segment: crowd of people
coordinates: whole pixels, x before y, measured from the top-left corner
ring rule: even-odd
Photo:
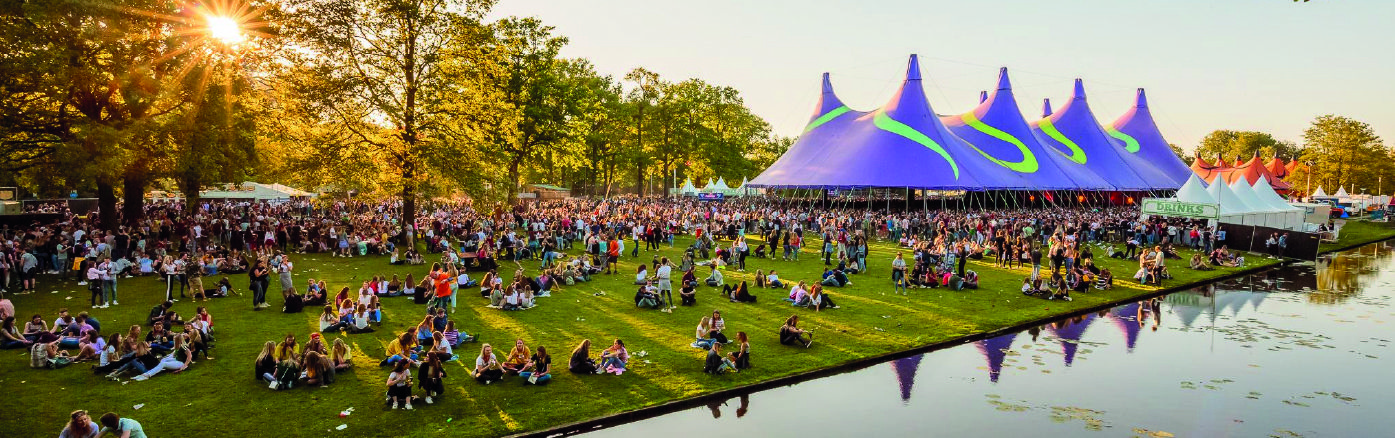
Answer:
[[[72,277],[91,290],[90,308],[118,306],[118,282],[125,277],[156,276],[165,286],[164,301],[152,309],[145,325],[103,338],[98,320],[86,312],[70,315],[65,309],[51,327],[37,314],[19,331],[9,299],[0,299],[0,348],[27,348],[34,367],[53,368],[91,360],[96,371],[114,379],[146,380],[162,372],[181,373],[213,348],[213,320],[202,306],[186,320],[174,311],[173,303],[239,295],[228,275],[247,275],[253,310],[264,310],[274,275],[287,313],[313,309],[320,326],[301,345],[295,332],[266,344],[254,361],[254,377],[276,390],[332,384],[336,373],[353,366],[344,335],[329,341],[325,335],[370,333],[382,327],[384,298],[407,296],[425,309],[420,323],[393,335],[379,363],[388,370],[384,399],[393,408],[413,409],[413,400],[432,404],[443,398],[449,363],[461,360],[457,350],[478,339],[458,328],[451,316],[463,295],[478,291],[487,308],[509,311],[537,308],[556,289],[615,274],[621,257],[639,261],[640,252],[675,246],[675,236],[692,236],[678,259],[657,256],[635,267],[635,306],[667,312],[698,305],[700,287],[714,288],[729,303],[755,303],[760,289],[788,290],[784,302],[816,312],[839,308],[829,290],[853,285],[853,278],[868,273],[868,243],[875,239],[900,245],[885,284],[904,295],[912,288],[977,289],[980,274],[965,267],[970,259],[1007,269],[1032,267],[1022,284],[1023,294],[1070,301],[1071,294],[1114,287],[1114,274],[1095,264],[1095,255],[1139,260],[1135,281],[1156,284],[1169,277],[1167,262],[1180,246],[1196,249],[1191,269],[1243,265],[1243,258],[1218,245],[1215,230],[1193,221],[1140,220],[1134,207],[883,212],[848,209],[824,209],[766,199],[713,204],[687,200],[622,198],[541,202],[528,209],[479,211],[463,203],[429,205],[409,227],[397,222],[400,204],[351,202],[234,203],[209,201],[190,211],[175,203],[146,204],[142,216],[108,229],[67,211],[59,221],[0,231],[0,291],[33,292],[38,276]],[[421,278],[377,275],[351,289],[312,279],[299,288],[292,258],[313,253],[342,257],[384,256],[390,265],[421,265],[440,257]],[[531,347],[520,339],[501,357],[485,342],[468,373],[484,385],[512,378],[540,386],[552,380],[551,358],[544,346]],[[729,339],[720,310],[699,321],[692,346],[706,351],[704,371],[715,374],[750,369],[750,342],[744,330]],[[617,339],[593,356],[589,339],[574,346],[566,368],[574,374],[624,374],[631,357],[623,341]],[[815,253],[825,267],[817,278],[781,278],[777,265],[798,262],[802,253]],[[814,332],[800,327],[797,313],[771,334],[785,345],[810,349]],[[745,272],[752,258],[768,260],[749,282],[728,283],[724,272]],[[517,267],[510,281],[498,273],[505,266]],[[537,275],[527,275],[524,265],[537,262]]]

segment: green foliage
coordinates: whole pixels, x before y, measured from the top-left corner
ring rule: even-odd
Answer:
[[[1246,161],[1255,156],[1261,157],[1266,159],[1278,156],[1290,159],[1297,156],[1300,151],[1293,142],[1278,140],[1268,133],[1248,131],[1216,130],[1205,136],[1200,142],[1196,149],[1196,154],[1209,161],[1214,161],[1217,156],[1224,158],[1227,162]],[[1183,161],[1190,163],[1192,159],[1188,158]]]
[[[1327,187],[1331,192],[1344,185],[1352,193],[1376,193],[1390,178],[1383,177],[1395,175],[1395,168],[1392,164],[1392,152],[1368,124],[1342,116],[1324,115],[1316,118],[1313,123],[1304,133],[1305,148],[1301,159],[1311,164],[1311,175],[1300,173],[1290,176],[1289,181],[1304,181],[1310,177],[1313,185]]]

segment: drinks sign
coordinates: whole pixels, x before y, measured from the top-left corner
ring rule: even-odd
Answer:
[[[721,201],[725,198],[723,193],[697,193],[697,199],[705,201]]]
[[[1169,199],[1153,198],[1144,198],[1141,207],[1141,213],[1146,216],[1180,217],[1206,219],[1219,219],[1219,204],[1214,204],[1183,202]]]

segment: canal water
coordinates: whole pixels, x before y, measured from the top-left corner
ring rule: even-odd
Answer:
[[[751,394],[658,417],[598,430],[592,435],[626,437],[691,436],[698,434],[759,437],[854,436],[1085,436],[1320,437],[1395,436],[1395,352],[1391,346],[1395,336],[1395,245],[1379,243],[1324,257],[1313,264],[1286,267],[1060,321],[1016,333],[893,361],[851,372]]]

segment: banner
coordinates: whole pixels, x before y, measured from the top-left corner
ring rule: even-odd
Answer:
[[[1194,203],[1160,198],[1144,198],[1141,205],[1141,214],[1147,216],[1182,217],[1187,218],[1208,219],[1219,220],[1219,204]]]
[[[723,193],[697,193],[697,200],[710,201],[721,201],[725,198]]]

